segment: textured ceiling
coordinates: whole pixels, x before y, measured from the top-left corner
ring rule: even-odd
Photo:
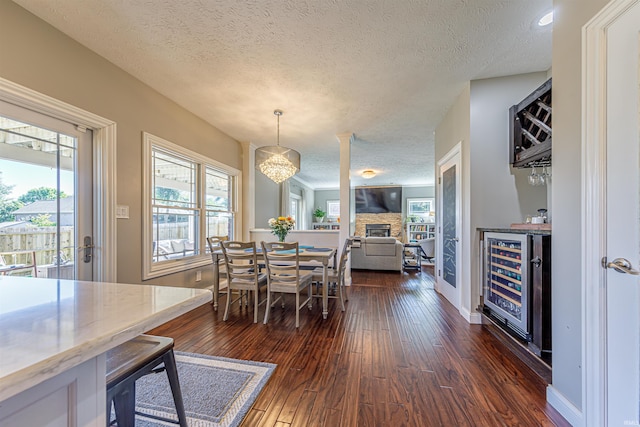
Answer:
[[[434,183],[434,130],[468,80],[547,70],[551,65],[551,26],[539,28],[536,21],[552,7],[552,0],[195,0],[14,0],[15,2],[239,141],[250,141],[259,146],[276,144],[276,120],[273,109],[282,109],[280,144],[297,149],[302,155],[300,178],[315,188],[339,187],[339,148],[335,134],[353,131],[352,170],[375,169],[380,175],[367,181],[355,175],[352,184],[378,184],[429,185]]]

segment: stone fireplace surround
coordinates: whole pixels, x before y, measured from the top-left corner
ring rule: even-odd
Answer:
[[[366,224],[391,224],[391,231],[390,236],[402,240],[403,228],[402,213],[380,213],[376,214],[370,213],[363,213],[361,214],[356,214],[356,220],[355,235],[357,236],[366,237]]]

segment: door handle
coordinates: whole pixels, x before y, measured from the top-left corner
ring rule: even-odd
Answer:
[[[617,258],[610,262],[608,262],[607,258],[603,256],[601,263],[604,268],[609,268],[613,269],[618,272],[623,274],[640,275],[640,271],[633,269],[631,263],[627,259],[623,258]]]
[[[93,245],[91,236],[85,236],[83,240],[84,245],[78,248],[79,250],[83,250],[84,253],[83,260],[86,263],[92,262],[91,261],[93,254],[93,250],[95,246]]]

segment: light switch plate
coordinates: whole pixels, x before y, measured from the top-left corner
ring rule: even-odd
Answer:
[[[129,217],[129,206],[123,205],[117,205],[116,208],[116,218],[121,219],[128,219]]]

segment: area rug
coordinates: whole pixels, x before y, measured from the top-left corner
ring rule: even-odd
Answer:
[[[274,364],[217,357],[191,353],[175,352],[178,372],[189,427],[235,427],[240,424],[276,367]],[[142,414],[136,415],[136,427],[152,427],[174,425],[146,417],[143,414],[149,414],[177,420],[174,404],[166,373],[143,376],[136,383],[136,411]]]

